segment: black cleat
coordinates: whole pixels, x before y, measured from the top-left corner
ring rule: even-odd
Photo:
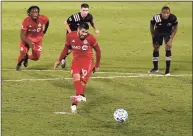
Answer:
[[[66,67],[66,60],[64,59],[62,59],[61,63],[61,67],[64,68]]]
[[[21,69],[21,64],[17,64],[16,69],[16,71],[20,71]]]
[[[24,64],[23,62],[24,67],[27,67],[28,65],[28,54],[26,54],[26,56],[24,60]]]
[[[159,69],[156,69],[154,68],[149,71],[147,72],[150,73],[158,73],[159,71]]]
[[[170,74],[169,70],[166,70],[165,72],[165,76],[170,76]]]

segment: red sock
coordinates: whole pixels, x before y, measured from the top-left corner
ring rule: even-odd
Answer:
[[[83,85],[83,95],[85,91],[85,85]]]
[[[84,94],[83,86],[82,85],[80,80],[74,82],[74,86],[76,91],[76,95]]]
[[[21,63],[24,58],[24,56],[18,56],[18,64]]]

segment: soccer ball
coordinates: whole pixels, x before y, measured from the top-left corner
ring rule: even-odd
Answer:
[[[128,114],[126,110],[122,109],[118,109],[114,112],[113,116],[114,114],[114,118],[117,122],[121,123],[125,122],[128,118]]]

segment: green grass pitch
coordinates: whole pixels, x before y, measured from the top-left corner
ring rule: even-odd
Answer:
[[[81,103],[78,107],[78,114],[74,115],[58,115],[53,112],[70,112],[70,108],[71,102],[69,97],[75,93],[71,80],[66,79],[71,77],[70,72],[71,54],[67,60],[67,68],[64,70],[54,71],[53,66],[64,46],[65,32],[63,23],[65,18],[79,11],[80,2],[2,2],[2,106],[2,135],[5,136],[191,136],[192,132],[192,41],[192,2],[103,2],[87,2],[90,6],[90,12],[94,15],[97,28],[100,30],[101,34],[96,37],[102,49],[102,57],[100,71],[109,73],[96,73],[92,76],[100,78],[90,80],[87,86],[86,91],[87,103]],[[178,16],[179,26],[177,34],[173,42],[172,55],[171,74],[175,76],[167,77],[161,76],[159,77],[147,75],[147,71],[152,68],[152,43],[149,30],[149,22],[153,15],[159,13],[162,6],[169,5],[173,14]],[[26,17],[26,9],[32,5],[38,5],[41,9],[41,13],[47,15],[50,20],[50,26],[43,40],[43,50],[40,60],[35,62],[29,60],[29,66],[20,72],[15,72],[16,61],[19,54],[19,32],[22,20]],[[113,118],[113,112],[118,108],[123,108],[128,111],[129,115],[128,121],[122,124],[117,123]],[[160,59],[159,64],[160,74],[163,74],[165,70],[165,54],[163,45],[160,51]],[[89,31],[94,34],[92,27]],[[114,77],[119,75],[119,79]],[[101,78],[103,77],[113,77],[111,78]]]

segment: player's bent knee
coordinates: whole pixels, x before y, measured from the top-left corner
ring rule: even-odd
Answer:
[[[154,51],[158,51],[160,46],[158,44],[154,44],[156,45],[153,45],[154,49]]]
[[[171,47],[167,47],[167,45],[165,49],[167,51],[171,51]]]
[[[37,61],[40,59],[37,57],[32,60]]]
[[[158,52],[159,51],[159,47],[154,47],[154,52]]]
[[[74,74],[73,75],[73,82],[80,80],[80,74],[78,73]]]
[[[81,81],[82,86],[85,86],[86,83],[83,81]]]

